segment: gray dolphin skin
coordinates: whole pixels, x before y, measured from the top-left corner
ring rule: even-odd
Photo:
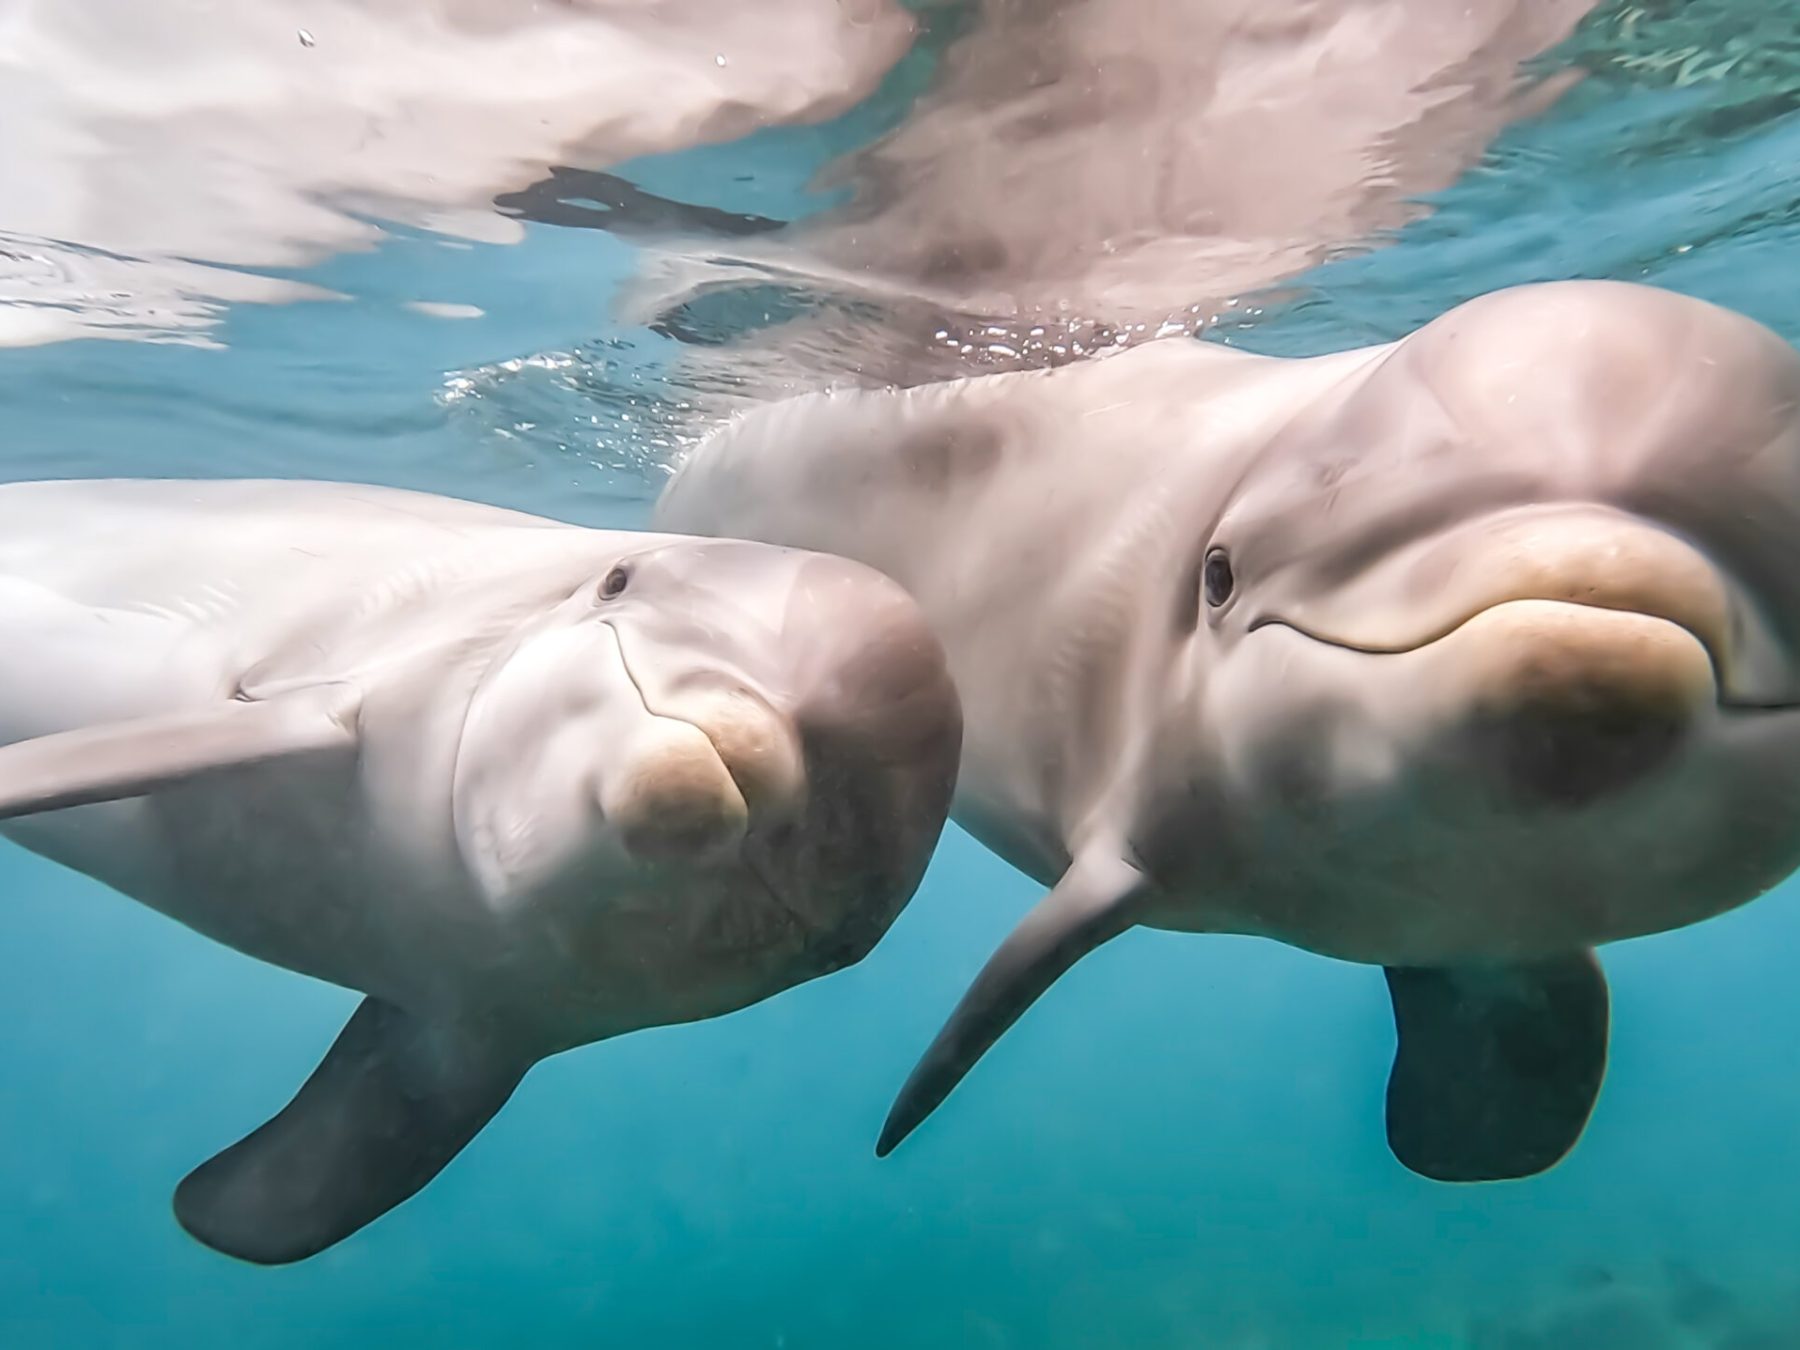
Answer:
[[[1386,1104],[1388,1143],[1406,1168],[1447,1182],[1527,1177],[1565,1157],[1585,1128],[1605,1071],[1610,1007],[1595,945],[1690,925],[1756,898],[1800,865],[1800,356],[1759,324],[1709,304],[1644,286],[1579,281],[1514,288],[1467,302],[1396,343],[1313,358],[1280,360],[1177,338],[1053,371],[997,375],[908,390],[834,391],[756,410],[703,442],[664,493],[658,527],[765,540],[858,558],[906,586],[945,645],[968,719],[953,818],[1051,891],[990,959],[900,1093],[877,1146],[884,1155],[928,1116],[1011,1023],[1082,955],[1132,926],[1259,936],[1385,970],[1398,1037]]]
[[[591,530],[451,499],[373,487],[305,482],[88,481],[0,485],[0,832],[244,953],[366,994],[332,1049],[285,1110],[190,1174],[175,1192],[176,1217],[201,1243],[254,1263],[294,1262],[336,1243],[420,1190],[483,1128],[538,1059],[637,1029],[719,1016],[862,959],[916,890],[947,817],[960,747],[961,712],[942,649],[903,590],[860,563],[761,544]]]

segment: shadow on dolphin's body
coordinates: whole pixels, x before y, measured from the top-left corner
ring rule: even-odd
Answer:
[[[988,962],[900,1093],[877,1149],[885,1154],[926,1117],[1022,1011],[1084,953],[1134,925],[1266,936],[1328,956],[1385,967],[1399,1039],[1387,1097],[1388,1142],[1406,1167],[1443,1181],[1523,1177],[1555,1164],[1584,1129],[1604,1073],[1610,1011],[1595,944],[1691,925],[1760,896],[1800,864],[1800,357],[1759,324],[1703,302],[1630,284],[1562,283],[1502,291],[1460,306],[1395,344],[1302,360],[1271,359],[1178,338],[1057,371],[998,375],[909,390],[812,395],[748,415],[698,448],[664,494],[662,525],[817,548],[867,561],[911,590],[946,645],[968,719],[955,813],[973,834],[1053,889]]]
[[[423,494],[340,484],[101,481],[0,486],[0,832],[247,954],[368,995],[311,1078],[275,1118],[194,1171],[175,1192],[176,1217],[203,1243],[263,1264],[303,1259],[344,1238],[421,1189],[484,1127],[539,1059],[637,1029],[719,1016],[860,960],[880,939],[918,886],[948,814],[960,743],[961,713],[941,648],[902,589],[859,563],[760,544],[593,530]]]

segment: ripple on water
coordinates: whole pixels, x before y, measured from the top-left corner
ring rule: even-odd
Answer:
[[[716,389],[682,389],[669,383],[658,368],[654,352],[628,338],[597,338],[565,349],[503,360],[450,372],[442,382],[437,401],[451,416],[471,423],[506,455],[529,467],[579,467],[585,486],[614,500],[653,501],[682,453],[704,429],[695,412],[697,398],[710,395],[714,401],[731,398],[730,380],[719,381]]]
[[[1658,284],[1736,308],[1800,342],[1800,293],[1767,279],[1788,269],[1800,238],[1800,27],[1787,0],[1642,1],[1598,6],[1568,40],[1536,63],[1537,72],[1572,77],[1566,93],[1545,113],[1512,126],[1454,186],[1427,198],[1421,218],[1288,282],[1262,313],[1222,325],[1212,336],[1269,352],[1304,354],[1397,338],[1466,299],[1501,287],[1576,276]]]
[[[232,303],[274,303],[334,298],[331,291],[299,281],[269,277],[187,261],[146,259],[55,240],[0,231],[0,347],[36,345],[79,336],[217,346],[209,331]]]

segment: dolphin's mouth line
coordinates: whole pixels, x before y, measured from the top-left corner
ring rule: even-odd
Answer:
[[[1713,670],[1715,689],[1719,692],[1715,705],[1725,714],[1745,714],[1791,712],[1800,710],[1800,702],[1764,701],[1731,698],[1726,692],[1719,655],[1704,637],[1687,626],[1665,616],[1616,606],[1594,604],[1574,599],[1521,596],[1512,597],[1469,614],[1429,636],[1405,645],[1363,644],[1317,632],[1295,621],[1276,615],[1262,615],[1253,620],[1246,631],[1252,632],[1269,627],[1285,628],[1312,642],[1358,654],[1376,656],[1399,656],[1419,652],[1453,635],[1481,616],[1502,605],[1528,601],[1630,615],[1666,623],[1687,633],[1706,651]]]
[[[680,722],[691,727],[703,735],[740,792],[744,793],[744,785],[722,753],[713,737],[702,727],[684,718],[673,717],[652,707],[642,682],[633,669],[625,641],[615,624],[609,620],[602,620],[601,624],[611,631],[624,673],[637,695],[646,713],[651,717]]]
[[[748,802],[750,795],[738,772],[723,753],[713,736],[703,727],[684,718],[669,715],[652,707],[642,682],[633,670],[623,637],[611,621],[603,620],[601,624],[611,630],[624,672],[637,694],[644,709],[650,716],[679,722],[691,727],[705,737],[708,743],[738,790]]]
[[[626,678],[633,688],[645,712],[654,717],[659,715],[650,706],[642,684],[632,667],[622,635],[614,623],[609,620],[600,620],[600,626],[606,628],[612,636],[616,650],[619,655],[621,667]]]
[[[1424,637],[1401,644],[1386,644],[1355,641],[1322,633],[1294,620],[1277,615],[1260,616],[1251,622],[1247,631],[1253,632],[1266,627],[1284,627],[1314,642],[1359,654],[1383,656],[1415,654],[1455,634],[1482,616],[1504,605],[1526,602],[1557,605],[1630,615],[1664,622],[1688,632],[1707,651],[1717,672],[1717,658],[1702,636],[1675,620],[1642,611],[1563,598],[1517,596],[1478,609]]]

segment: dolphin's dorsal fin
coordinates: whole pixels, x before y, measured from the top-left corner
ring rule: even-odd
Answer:
[[[217,771],[292,757],[356,751],[359,697],[349,685],[307,686],[260,700],[225,700],[201,708],[74,729],[0,746],[0,819],[143,795]]]
[[[507,1101],[532,1060],[499,1055],[371,997],[357,1009],[326,1056],[287,1107],[259,1128],[188,1174],[174,1194],[177,1221],[197,1240],[225,1254],[264,1265],[302,1260],[344,1239],[419,1191],[472,1140]]]
[[[1131,910],[1150,885],[1142,872],[1110,848],[1080,854],[1054,889],[1025,917],[990,958],[906,1082],[891,1109],[877,1145],[877,1156],[886,1156],[942,1102],[974,1064],[1051,984],[1085,955],[1132,926]]]
[[[1386,968],[1399,1043],[1386,1094],[1387,1128],[1391,1152],[1408,1169],[1437,1181],[1466,1182],[1521,1178],[1549,1169],[1573,1148],[1591,1115],[1606,1067],[1610,1004],[1605,978],[1591,950],[1544,961],[1462,968]]]

